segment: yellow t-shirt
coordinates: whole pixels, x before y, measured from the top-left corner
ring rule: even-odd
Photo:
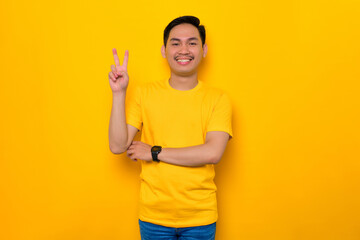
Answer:
[[[147,83],[137,88],[130,101],[126,105],[126,115],[127,123],[141,130],[141,141],[153,146],[158,145],[164,148],[180,148],[203,144],[205,143],[207,131],[223,131],[229,133],[232,137],[231,112],[231,104],[227,95],[218,89],[212,88],[199,81],[195,88],[185,91],[177,90],[171,87],[168,80]],[[217,211],[216,188],[213,180],[215,176],[214,165],[210,164],[198,167],[187,167],[170,164],[163,162],[152,162],[141,161],[142,170],[140,175],[141,181],[139,205],[139,218],[143,221],[170,227],[186,227],[206,225],[217,221],[218,215]]]

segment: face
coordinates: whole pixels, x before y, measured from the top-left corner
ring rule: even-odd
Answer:
[[[163,57],[167,58],[172,74],[175,74],[179,76],[188,76],[192,75],[197,72],[197,69],[202,59],[206,56],[207,50],[206,44],[202,45],[200,35],[197,28],[190,24],[185,23],[175,26],[170,32],[166,47],[162,46],[161,52]]]

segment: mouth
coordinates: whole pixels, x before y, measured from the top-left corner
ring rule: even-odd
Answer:
[[[195,57],[176,57],[175,60],[176,62],[182,65],[185,65],[191,62],[194,58]]]

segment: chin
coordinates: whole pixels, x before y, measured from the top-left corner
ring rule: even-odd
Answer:
[[[188,77],[193,75],[197,72],[193,70],[194,71],[176,71],[172,70],[171,72],[176,75],[179,76],[184,77]]]
[[[184,66],[182,67],[176,66],[176,68],[171,68],[171,72],[175,73],[176,75],[183,76],[190,76],[197,72],[197,68],[192,67],[188,66]]]

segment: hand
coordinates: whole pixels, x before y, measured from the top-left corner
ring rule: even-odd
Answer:
[[[129,147],[127,151],[127,157],[135,161],[138,159],[148,161],[153,161],[151,151],[152,146],[148,144],[144,143],[140,141],[133,141]]]
[[[109,72],[109,78],[110,86],[113,92],[117,92],[126,91],[129,81],[129,77],[127,71],[128,56],[129,54],[127,50],[126,49],[124,58],[123,62],[123,65],[120,65],[120,62],[117,53],[116,49],[114,47],[113,52],[113,53],[115,64],[116,65],[111,65],[111,72]]]

